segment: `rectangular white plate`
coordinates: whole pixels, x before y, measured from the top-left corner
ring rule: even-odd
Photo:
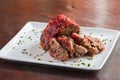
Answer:
[[[47,23],[37,22],[28,22],[18,33],[15,37],[2,48],[0,52],[0,58],[5,59],[18,61],[25,62],[36,63],[40,64],[44,64],[58,66],[73,68],[79,69],[94,70],[98,70],[102,68],[112,51],[119,36],[119,34],[120,32],[118,31],[106,29],[93,28],[87,27],[81,27],[81,35],[85,35],[84,34],[88,35],[92,35],[94,37],[100,38],[105,44],[105,50],[101,53],[97,55],[96,54],[93,58],[87,57],[89,56],[80,57],[68,60],[63,62],[52,58],[49,54],[50,53],[46,52],[40,48],[39,47],[40,40],[40,36],[44,28],[46,27]]]

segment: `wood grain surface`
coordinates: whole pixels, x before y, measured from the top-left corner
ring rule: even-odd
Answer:
[[[65,14],[65,15],[74,19],[82,26],[105,28],[112,29],[120,31],[120,0],[0,0],[0,49],[21,29],[24,25],[26,23],[29,21],[49,22],[49,18],[50,19],[56,15],[61,14]],[[27,64],[4,60],[0,59],[0,80],[120,80],[120,50],[119,52],[120,46],[120,36],[115,47],[111,55],[104,66],[102,70],[96,71],[90,71],[78,70],[61,68],[45,65]]]

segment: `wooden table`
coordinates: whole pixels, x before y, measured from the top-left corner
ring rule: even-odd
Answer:
[[[23,26],[23,25],[29,21],[49,22],[48,21],[49,19],[58,14],[63,14],[76,20],[80,25],[85,26],[95,27],[106,28],[112,29],[120,31],[120,0],[0,0],[0,49],[20,30]],[[103,70],[95,71],[90,71],[67,69],[42,65],[35,65],[19,63],[14,62],[0,59],[0,80],[68,80],[66,79],[73,80],[120,80],[120,50],[119,52],[120,46],[120,36],[115,47],[111,55],[102,69]]]

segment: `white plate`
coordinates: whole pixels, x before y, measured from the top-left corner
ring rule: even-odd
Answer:
[[[73,68],[81,69],[92,70],[97,70],[101,69],[111,53],[119,36],[119,31],[112,30],[106,29],[102,29],[86,27],[81,27],[81,35],[87,34],[85,35],[91,35],[95,37],[99,38],[104,41],[106,49],[101,53],[97,55],[96,55],[92,58],[87,56],[83,57],[82,57],[71,59],[68,60],[63,62],[52,58],[49,54],[50,53],[46,52],[40,48],[39,47],[40,40],[40,36],[42,32],[42,30],[46,27],[47,23],[37,22],[28,22],[19,32],[12,40],[1,49],[0,54],[0,58],[5,59],[18,61],[25,62],[35,63],[42,64],[46,64],[50,65],[66,67]]]

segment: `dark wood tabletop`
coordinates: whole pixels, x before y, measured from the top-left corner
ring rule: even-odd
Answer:
[[[29,21],[47,22],[53,17],[57,15],[62,13],[69,17],[73,18],[78,23],[82,26],[96,27],[103,28],[112,29],[120,31],[120,0],[0,0],[0,49],[2,49],[7,42],[14,37],[17,32]],[[109,58],[102,69],[97,71],[92,71],[68,69],[69,68],[56,67],[45,65],[41,65],[25,63],[11,61],[0,59],[0,80],[120,80],[120,50],[119,52],[120,46],[120,36],[119,38],[116,45]]]

